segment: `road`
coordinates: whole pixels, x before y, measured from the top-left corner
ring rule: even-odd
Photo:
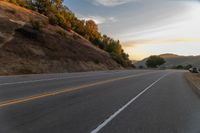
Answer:
[[[165,70],[122,70],[120,71],[106,71],[94,72],[74,73],[52,74],[31,75],[11,76],[4,76],[0,77],[0,133],[91,133],[176,133],[200,133],[200,97],[193,92],[191,87],[184,78],[185,71]]]

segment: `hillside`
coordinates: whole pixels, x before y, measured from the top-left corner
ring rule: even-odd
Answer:
[[[158,55],[161,57],[166,59],[170,59],[180,57],[179,55],[167,53],[165,54]]]
[[[0,66],[0,75],[11,74],[36,73],[70,72],[79,71],[101,70],[116,69],[121,69],[122,67],[112,59],[108,53],[98,48],[93,45],[87,40],[73,31],[68,31],[64,30],[58,26],[49,25],[47,17],[38,13],[15,5],[7,2],[0,1]],[[37,21],[43,22],[45,27],[42,28],[42,30],[35,30],[33,26],[36,25],[37,27]]]
[[[185,66],[190,64],[197,67],[200,66],[200,56],[181,56],[173,54],[161,54],[163,55],[158,55],[161,57],[165,59],[166,61],[166,63],[162,66],[165,67],[170,68],[174,66],[182,65]],[[136,67],[141,66],[146,66],[145,63],[147,59],[146,57],[145,59],[142,59],[144,60],[138,62],[134,65],[138,66]]]

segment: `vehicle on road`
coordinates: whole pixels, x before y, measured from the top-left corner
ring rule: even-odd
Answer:
[[[192,73],[199,73],[199,69],[195,67],[191,68],[188,70]]]

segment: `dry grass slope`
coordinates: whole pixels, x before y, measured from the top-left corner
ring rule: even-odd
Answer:
[[[117,69],[121,69],[120,65],[119,65],[114,61],[112,59],[108,53],[92,45],[91,43],[72,31],[68,32],[63,30],[59,27],[49,25],[46,17],[40,14],[6,2],[0,1],[0,63],[0,75],[13,74],[42,73],[66,72],[85,71],[100,70]],[[30,22],[32,19],[32,23],[37,22],[42,23],[41,31],[35,30]]]

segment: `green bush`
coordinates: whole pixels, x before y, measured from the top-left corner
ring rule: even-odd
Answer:
[[[166,62],[165,59],[159,56],[151,56],[147,59],[146,64],[146,66],[150,68],[157,68],[157,67],[162,65]]]
[[[58,21],[58,23],[60,26],[65,23],[66,20],[65,19],[60,13],[58,13],[55,15]]]
[[[71,28],[71,23],[68,21],[66,21],[65,17],[59,13],[58,13],[54,16],[58,19],[57,20],[58,25],[67,30],[70,30]]]
[[[44,26],[42,22],[40,21],[38,21],[30,20],[30,22],[32,26],[32,28],[38,31],[42,31],[42,29]]]
[[[54,15],[50,15],[49,18],[49,23],[53,25],[58,25],[58,20],[56,16]]]
[[[71,29],[71,23],[68,21],[67,21],[60,26],[68,31],[72,30]]]
[[[6,12],[8,12],[12,14],[16,14],[17,11],[14,9],[6,9]]]
[[[16,4],[18,4],[16,0],[9,0],[9,2]]]
[[[18,75],[19,74],[33,74],[33,70],[32,72],[31,68],[25,67],[23,67],[21,68],[16,71]]]
[[[95,64],[99,64],[101,62],[97,59],[95,60],[94,61]]]
[[[64,36],[66,35],[66,33],[63,29],[59,27],[56,32],[61,35]]]

